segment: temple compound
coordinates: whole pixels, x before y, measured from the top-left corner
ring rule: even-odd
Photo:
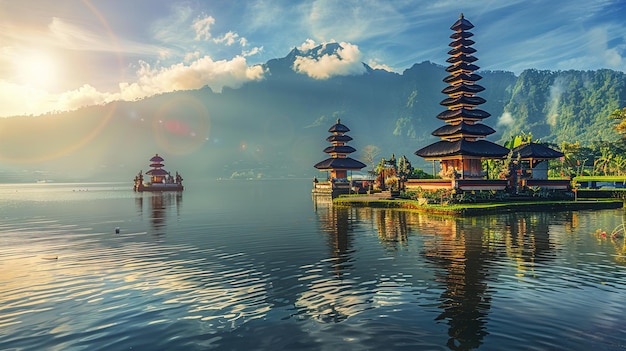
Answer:
[[[475,42],[470,39],[474,34],[468,31],[474,27],[461,13],[460,17],[450,28],[455,32],[449,37],[453,40],[449,45],[452,49],[447,53],[451,56],[446,60],[450,65],[445,70],[450,74],[442,80],[450,85],[441,91],[448,96],[439,103],[448,108],[436,117],[445,122],[445,125],[435,130],[432,134],[442,139],[418,150],[414,153],[428,161],[439,162],[441,179],[431,180],[410,180],[405,183],[406,188],[438,189],[449,188],[464,190],[501,190],[520,186],[522,178],[516,169],[514,174],[506,179],[488,179],[487,173],[483,168],[483,160],[503,160],[512,150],[484,139],[496,131],[490,127],[480,122],[484,119],[490,117],[489,113],[477,107],[487,101],[481,97],[476,95],[485,89],[477,83],[482,77],[474,72],[480,68],[474,64],[478,59],[473,55],[476,51],[472,46]],[[542,160],[558,157],[559,153],[555,151],[547,155]],[[547,171],[544,178],[547,180]],[[546,183],[542,182],[543,187]]]

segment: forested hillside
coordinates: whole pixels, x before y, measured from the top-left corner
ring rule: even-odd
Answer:
[[[430,133],[444,123],[435,116],[444,109],[439,103],[446,96],[440,92],[446,85],[442,80],[447,75],[443,66],[428,62],[419,63],[399,74],[365,67],[364,73],[319,80],[295,72],[292,67],[297,56],[307,54],[294,50],[288,56],[265,63],[265,80],[216,93],[207,88],[165,94],[133,102],[120,102],[73,111],[34,117],[13,117],[0,120],[0,181],[32,181],[38,178],[121,180],[131,179],[141,169],[147,167],[147,160],[156,152],[166,156],[166,164],[190,177],[312,177],[319,173],[311,166],[327,156],[321,151],[327,146],[328,129],[338,117],[351,129],[352,146],[356,148],[355,158],[366,158],[364,150],[378,150],[377,156],[406,155],[416,167],[429,167],[412,152],[436,140]],[[535,139],[552,142],[578,142],[582,145],[596,141],[616,141],[620,136],[611,128],[616,122],[606,117],[616,109],[626,106],[626,77],[625,73],[608,70],[551,72],[530,69],[517,76],[510,72],[478,71],[484,77],[479,83],[487,89],[479,95],[488,101],[480,107],[493,115],[483,122],[497,130],[490,140],[501,143],[522,132],[531,133]]]
[[[517,79],[508,102],[504,107],[503,113],[510,114],[509,118],[501,122],[497,129],[503,132],[502,139],[506,140],[511,136],[521,132],[532,133],[534,137],[547,141],[558,143],[565,141],[571,142],[578,141],[583,144],[599,141],[615,141],[620,137],[611,126],[615,123],[607,118],[611,112],[626,105],[626,81],[624,73],[609,70],[589,71],[562,71],[556,72],[548,71],[526,70]]]

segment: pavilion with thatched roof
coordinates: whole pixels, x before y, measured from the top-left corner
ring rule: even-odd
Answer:
[[[526,177],[534,179],[548,179],[548,160],[560,158],[565,155],[561,152],[553,149],[545,145],[531,142],[529,143],[520,145],[512,149],[512,159],[518,159],[522,162],[521,169],[525,171]]]
[[[554,159],[560,158],[565,155],[561,152],[553,149],[545,145],[536,143],[529,142],[518,146],[512,149],[512,159],[519,163],[516,166],[517,176],[517,185],[522,188],[533,187],[538,187],[546,189],[561,190],[568,190],[570,187],[570,179],[558,179],[548,180],[548,161]]]

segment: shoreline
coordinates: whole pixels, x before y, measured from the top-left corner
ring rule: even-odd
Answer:
[[[395,199],[386,199],[367,196],[355,196],[351,197],[339,197],[332,200],[335,205],[345,206],[383,208],[391,208],[411,210],[426,213],[442,215],[467,216],[474,216],[498,213],[514,212],[556,211],[615,209],[624,208],[624,202],[620,199],[593,199],[532,201],[471,203],[447,205],[433,204],[420,204],[417,200]]]

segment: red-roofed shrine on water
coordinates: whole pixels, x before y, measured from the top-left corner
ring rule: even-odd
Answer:
[[[150,159],[151,164],[150,165],[151,169],[145,172],[146,175],[150,176],[150,180],[145,183],[142,171],[140,171],[134,180],[134,190],[139,192],[146,191],[182,191],[184,188],[182,184],[182,177],[177,171],[173,177],[168,171],[164,169],[163,158],[157,154]]]
[[[313,166],[319,170],[328,172],[328,178],[324,181],[319,181],[315,177],[314,182],[313,194],[326,194],[334,196],[341,194],[351,193],[355,184],[359,189],[362,188],[362,184],[356,184],[348,179],[348,171],[359,170],[367,166],[365,164],[346,155],[357,151],[352,147],[345,144],[353,139],[345,134],[351,130],[340,122],[338,118],[337,122],[328,130],[331,134],[326,140],[332,144],[323,151],[331,156]]]

